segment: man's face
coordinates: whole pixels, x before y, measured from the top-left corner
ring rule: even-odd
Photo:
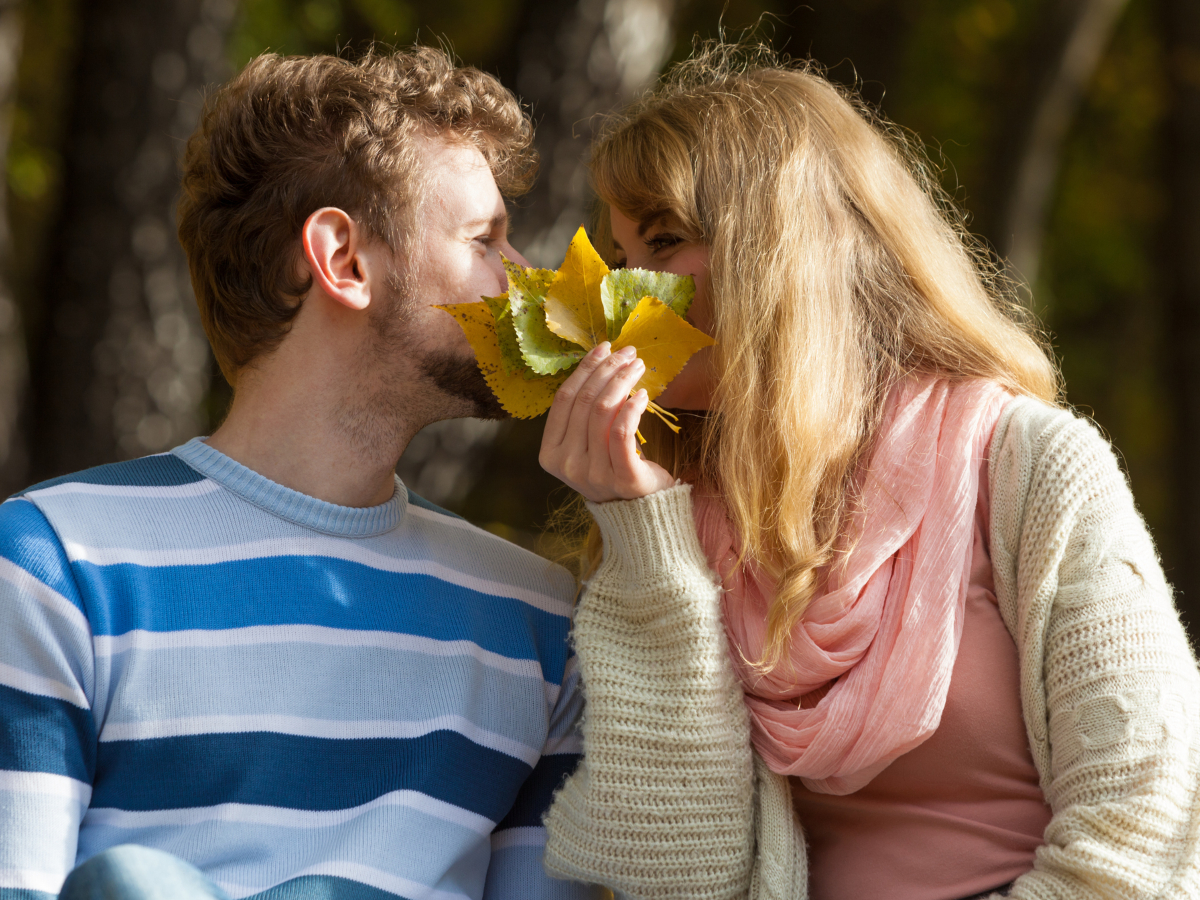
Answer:
[[[399,321],[378,323],[381,334],[396,333],[404,347],[395,350],[406,355],[440,397],[428,398],[447,407],[429,410],[438,418],[465,416],[501,418],[506,416],[480,374],[472,350],[456,320],[434,306],[478,301],[483,296],[498,296],[508,289],[501,256],[526,265],[525,260],[508,244],[506,208],[486,160],[475,146],[436,139],[425,141],[424,158],[427,178],[424,201],[416,217],[403,291],[407,302],[388,305]]]

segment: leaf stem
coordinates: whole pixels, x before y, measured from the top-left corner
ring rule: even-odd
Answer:
[[[679,420],[677,416],[652,401],[647,401],[647,411],[658,417],[662,422],[676,434],[681,433],[681,426],[677,424]],[[646,439],[638,429],[636,436],[641,444],[647,443]],[[636,391],[631,391],[629,396],[633,397]]]
[[[678,417],[651,401],[647,404],[647,410],[658,417],[670,429],[678,435],[681,431],[681,427],[678,423]]]

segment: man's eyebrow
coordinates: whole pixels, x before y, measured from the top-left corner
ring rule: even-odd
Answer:
[[[489,218],[481,218],[467,222],[463,227],[467,230],[473,230],[481,227],[486,226],[490,229],[494,229],[501,226],[507,227],[508,219],[509,218],[507,212],[501,212]]]

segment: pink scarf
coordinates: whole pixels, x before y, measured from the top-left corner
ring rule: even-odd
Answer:
[[[961,636],[971,560],[980,467],[1000,413],[1012,396],[995,384],[979,380],[955,383],[926,376],[910,378],[890,394],[862,485],[861,511],[852,517],[848,533],[860,535],[846,561],[825,571],[823,585],[792,634],[789,653],[775,672],[762,677],[744,662],[761,657],[774,583],[751,563],[737,567],[733,535],[719,497],[698,494],[695,512],[699,535],[711,564],[725,582],[724,617],[732,655],[751,715],[753,743],[770,767],[781,774],[798,775],[812,791],[846,795],[864,786],[891,762],[929,737],[939,724]]]

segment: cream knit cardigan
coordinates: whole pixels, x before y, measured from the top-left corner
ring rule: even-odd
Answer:
[[[1089,423],[1035,401],[1019,398],[1005,407],[990,449],[991,553],[1000,612],[1018,647],[1023,713],[1034,761],[1053,814],[1032,871],[1016,880],[1011,898],[1200,898],[1200,678],[1152,543],[1109,446]],[[806,898],[807,872],[804,844],[784,779],[770,772],[750,749],[747,713],[730,665],[719,610],[719,590],[696,536],[687,485],[636,500],[591,506],[604,537],[604,559],[581,597],[573,633],[588,704],[583,724],[584,761],[560,791],[545,820],[549,834],[544,866],[556,876],[603,884],[630,898]]]

